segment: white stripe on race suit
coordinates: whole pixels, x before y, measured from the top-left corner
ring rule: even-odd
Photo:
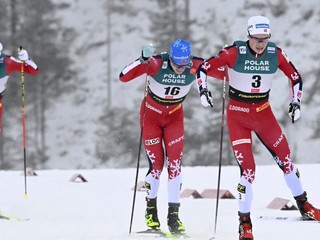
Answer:
[[[137,60],[124,68],[122,72],[124,75],[126,74],[131,70],[137,66],[141,64],[141,63],[139,59],[137,59]]]
[[[239,139],[232,142],[232,144],[233,146],[246,143],[251,143],[251,140],[249,139]]]

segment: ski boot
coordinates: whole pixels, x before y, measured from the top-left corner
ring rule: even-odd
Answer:
[[[175,235],[183,234],[185,232],[185,228],[179,218],[179,211],[180,203],[169,203],[168,213],[167,220],[168,228],[171,233]]]
[[[296,201],[303,220],[313,220],[320,221],[320,210],[314,207],[307,201],[307,195],[305,191],[302,195],[294,197]]]
[[[145,216],[146,224],[149,228],[154,229],[159,229],[160,227],[160,223],[158,218],[157,209],[157,200],[156,198],[152,199],[146,198],[147,204]]]
[[[246,214],[243,214],[239,212],[239,240],[253,240],[254,238],[252,232],[252,225],[250,215],[250,213]]]

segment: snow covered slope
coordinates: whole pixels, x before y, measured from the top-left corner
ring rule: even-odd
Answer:
[[[38,176],[27,176],[28,199],[24,199],[24,179],[21,171],[0,171],[0,210],[4,213],[21,217],[30,218],[30,221],[0,220],[2,240],[104,240],[151,239],[128,234],[130,221],[135,173],[136,169],[81,170],[43,170],[35,171]],[[299,240],[303,239],[314,240],[319,240],[319,223],[309,222],[266,220],[257,219],[261,216],[300,216],[297,210],[287,211],[273,210],[266,207],[276,197],[287,199],[294,203],[292,196],[287,188],[281,172],[277,166],[258,166],[256,180],[254,184],[254,195],[252,211],[253,231],[256,240],[269,240],[271,235],[273,240]],[[213,236],[216,199],[196,199],[190,197],[181,199],[181,206],[180,217],[185,225],[188,232],[194,240],[208,239]],[[232,240],[237,239],[238,220],[237,215],[237,201],[233,199],[220,199],[217,224],[216,240]],[[183,183],[182,190],[189,189],[194,189],[201,193],[205,189],[216,189],[218,168],[213,167],[184,167],[183,172]],[[320,197],[319,178],[320,164],[312,165],[299,165],[303,184],[308,194],[310,202],[320,208]],[[144,219],[145,205],[145,192],[137,191],[132,233],[146,228]],[[236,188],[239,172],[238,167],[222,167],[221,189],[227,189],[235,196],[237,195]],[[158,201],[159,220],[166,231],[167,195],[166,175],[164,171],[161,180]],[[76,174],[81,174],[88,182],[81,182],[78,178],[76,183],[69,180]],[[146,169],[140,169],[139,182],[144,180]]]

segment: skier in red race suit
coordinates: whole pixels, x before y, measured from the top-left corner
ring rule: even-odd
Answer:
[[[12,72],[21,72],[21,65],[23,60],[24,62],[24,72],[28,74],[35,75],[38,73],[38,68],[34,61],[30,59],[27,51],[23,49],[18,49],[18,54],[19,60],[18,60],[11,56],[6,55],[2,53],[3,47],[3,46],[0,42],[0,131],[2,131],[2,114],[3,110],[2,105],[2,98],[3,98],[6,87],[7,82],[9,77]]]
[[[184,113],[182,104],[192,85],[195,79],[195,72],[199,65],[203,62],[202,58],[196,57],[191,55],[191,44],[184,40],[178,39],[171,44],[169,53],[165,52],[154,56],[155,48],[153,45],[145,46],[142,51],[142,56],[129,65],[124,68],[120,75],[120,81],[127,82],[132,80],[144,74],[147,74],[146,95],[142,102],[140,112],[140,124],[142,133],[142,137],[146,153],[149,163],[149,169],[145,178],[145,185],[147,189],[147,205],[145,218],[147,226],[154,229],[158,229],[160,225],[157,212],[157,197],[160,181],[160,177],[166,160],[168,175],[168,213],[167,222],[169,229],[172,233],[177,234],[185,232],[185,228],[178,216],[180,204],[180,191],[182,182],[181,165],[184,143]],[[214,73],[218,75],[221,73]]]
[[[312,206],[307,200],[307,195],[302,186],[299,172],[293,163],[287,139],[280,127],[271,109],[268,99],[271,86],[271,80],[278,68],[289,78],[291,85],[291,97],[289,107],[289,116],[293,123],[300,118],[300,107],[302,95],[302,78],[283,50],[270,41],[270,35],[269,19],[262,16],[255,16],[248,19],[247,41],[237,41],[232,45],[223,49],[217,56],[209,58],[199,68],[197,72],[197,80],[202,104],[208,107],[207,98],[207,75],[216,68],[226,66],[228,75],[229,87],[229,102],[227,108],[227,116],[230,142],[236,159],[241,171],[241,176],[238,184],[239,226],[239,240],[252,240],[253,238],[250,214],[252,198],[252,184],[255,178],[255,162],[252,150],[252,140],[251,133],[254,132],[272,155],[275,161],[283,172],[285,181],[296,201],[303,218],[320,221],[320,211]]]

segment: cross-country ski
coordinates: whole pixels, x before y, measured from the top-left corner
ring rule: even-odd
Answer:
[[[191,237],[186,234],[187,233],[177,234],[173,234],[169,232],[161,230],[162,229],[146,229],[148,230],[139,231],[132,234],[137,235],[137,237],[142,236],[158,238],[176,239],[186,239]]]
[[[304,218],[297,216],[299,217],[287,216],[276,216],[264,215],[260,215],[262,216],[258,216],[257,219],[271,221],[277,221],[294,222],[301,222],[316,223],[320,223],[320,221],[316,221],[308,219],[302,219]]]
[[[13,215],[3,214],[5,213],[0,212],[0,220],[9,220],[24,221],[29,221],[30,219],[31,218],[24,217]]]

